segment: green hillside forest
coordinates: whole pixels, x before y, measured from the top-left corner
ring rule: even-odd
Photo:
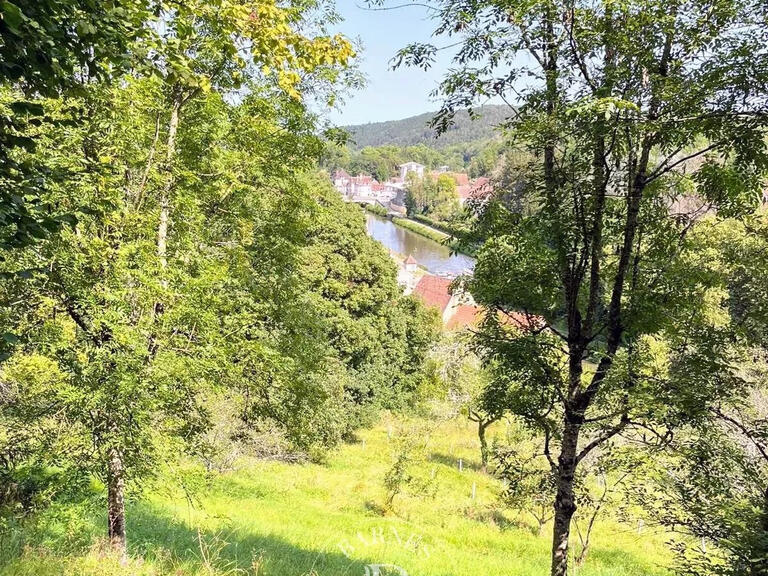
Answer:
[[[488,141],[498,137],[498,128],[506,123],[511,115],[510,108],[505,105],[484,105],[473,108],[473,117],[464,109],[457,111],[452,124],[445,132],[440,133],[429,125],[436,113],[426,113],[399,120],[388,121],[346,126],[344,128],[350,134],[350,142],[355,149],[390,145],[399,147],[416,146],[420,144],[439,149],[455,145],[479,141]]]
[[[763,0],[546,0],[507,2],[443,0],[407,6],[388,0],[353,7],[374,22],[347,36],[337,31],[352,6],[312,0],[0,0],[0,576],[768,576],[768,4]],[[357,47],[386,27],[378,19],[407,7],[414,15],[411,43],[396,48],[387,66],[440,78],[432,96],[441,108],[407,120],[351,127],[354,145],[329,120],[329,111],[362,97],[365,57]]]

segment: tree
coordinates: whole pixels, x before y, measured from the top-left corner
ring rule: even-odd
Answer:
[[[253,226],[253,204],[244,197],[260,182],[258,166],[274,177],[272,185],[292,196],[297,181],[258,156],[238,166],[231,163],[245,148],[232,126],[223,94],[241,87],[246,78],[261,82],[250,89],[268,91],[278,108],[257,97],[243,105],[259,117],[259,138],[270,133],[276,150],[283,137],[295,171],[301,171],[320,149],[305,146],[318,140],[305,132],[316,128],[300,97],[333,84],[353,52],[348,42],[339,36],[307,35],[309,4],[301,9],[226,1],[182,3],[162,15],[162,34],[146,47],[157,67],[154,79],[125,78],[118,88],[94,91],[81,101],[85,119],[58,133],[47,132],[41,156],[53,155],[56,168],[66,167],[79,177],[74,183],[55,182],[48,196],[62,206],[81,209],[83,216],[74,229],[48,242],[38,251],[26,251],[6,264],[6,303],[23,296],[27,306],[10,317],[23,342],[38,341],[40,328],[51,336],[37,352],[53,362],[57,392],[36,419],[13,422],[33,426],[49,417],[75,423],[72,435],[76,459],[60,453],[37,453],[38,457],[64,461],[78,470],[100,476],[107,485],[108,535],[113,546],[124,553],[126,537],[124,500],[127,483],[147,475],[166,452],[178,453],[181,439],[192,440],[208,420],[199,398],[213,380],[212,365],[231,373],[231,366],[218,355],[226,348],[219,315],[238,293],[218,288],[229,273],[238,278],[232,257],[246,258],[252,240],[241,232]],[[317,373],[312,371],[285,394],[319,408],[332,391],[319,388]],[[285,378],[316,359],[317,347],[306,347],[289,362],[281,374]],[[231,189],[224,192],[206,182],[201,166],[224,175]],[[270,358],[262,346],[249,357],[263,368]],[[198,121],[187,129],[180,121],[182,106]],[[163,118],[166,122],[165,149],[157,155]],[[30,282],[19,283],[19,272],[32,269]],[[284,125],[298,132],[299,138],[284,137]],[[20,390],[33,389],[39,384],[19,381]],[[252,285],[252,271],[236,288]],[[249,309],[252,332],[255,309]],[[274,349],[285,342],[283,332]],[[224,140],[231,140],[227,156]],[[32,148],[26,155],[36,161]]]
[[[459,199],[456,182],[453,177],[447,174],[440,174],[435,183],[435,195],[434,206],[432,213],[438,220],[448,220],[459,212]]]
[[[491,454],[491,447],[488,442],[487,433],[489,427],[501,420],[507,407],[501,403],[486,402],[485,396],[488,384],[489,371],[481,366],[479,357],[472,351],[469,339],[465,333],[449,334],[444,335],[442,340],[432,349],[431,356],[436,365],[437,372],[447,397],[454,406],[456,411],[477,425],[477,434],[480,446],[481,470],[486,473]]]
[[[665,441],[665,431],[704,414],[709,404],[742,388],[732,365],[739,353],[729,334],[730,318],[719,298],[727,283],[715,266],[703,262],[699,252],[707,245],[698,233],[695,210],[680,210],[684,205],[717,210],[720,215],[743,215],[758,205],[766,164],[765,136],[766,52],[765,5],[756,1],[678,0],[671,2],[565,2],[546,0],[512,6],[493,2],[467,3],[450,0],[437,3],[438,35],[459,35],[461,46],[439,92],[445,102],[434,123],[445,130],[456,109],[490,94],[510,100],[515,142],[536,158],[527,174],[526,194],[536,213],[520,214],[499,202],[474,206],[489,240],[478,254],[478,263],[469,287],[478,302],[510,319],[505,323],[490,313],[481,337],[490,359],[507,366],[525,390],[528,403],[519,404],[521,415],[544,434],[557,482],[552,553],[552,575],[566,574],[571,520],[575,512],[574,479],[581,461],[614,436],[647,427]],[[400,52],[398,62],[429,67],[438,48],[416,43]],[[515,330],[515,309],[543,318],[543,328],[528,323]],[[517,62],[510,70],[500,62]]]
[[[459,205],[456,182],[449,174],[440,174],[436,179],[429,174],[419,178],[414,172],[409,172],[406,178],[406,206],[411,214],[418,214],[429,215],[442,220],[447,220],[456,214],[459,209]]]
[[[643,475],[652,482],[635,487],[634,497],[652,519],[668,529],[684,535],[675,545],[678,572],[682,574],[761,576],[768,570],[768,425],[767,366],[765,352],[767,315],[764,303],[754,295],[765,290],[767,242],[765,212],[761,213],[743,223],[727,220],[710,232],[726,257],[724,261],[728,278],[728,306],[739,327],[739,337],[751,347],[741,362],[740,370],[749,385],[747,392],[711,406],[706,420],[677,436],[666,455],[641,453],[638,458]]]
[[[4,112],[0,120],[0,248],[19,247],[39,240],[72,220],[73,214],[62,215],[53,205],[42,202],[41,197],[49,183],[50,174],[40,162],[34,163],[25,152],[32,152],[37,144],[36,128],[51,122],[51,116],[36,99],[39,95],[50,97],[87,90],[91,85],[109,81],[127,71],[134,62],[136,39],[149,37],[153,3],[149,0],[121,0],[117,2],[95,2],[80,0],[40,0],[35,2],[16,3],[6,0],[0,8],[0,78],[3,87],[11,90],[5,93]],[[27,162],[19,162],[19,156],[27,157]],[[57,122],[70,120],[66,116]]]
[[[395,266],[383,248],[367,236],[360,208],[344,204],[327,182],[315,174],[315,162],[323,148],[315,118],[300,101],[268,84],[255,86],[234,105],[217,92],[202,92],[184,105],[188,122],[179,124],[174,165],[174,226],[169,228],[166,263],[161,264],[156,250],[159,201],[167,176],[149,152],[159,141],[158,115],[167,101],[162,80],[156,78],[128,79],[89,102],[91,121],[43,135],[39,152],[57,166],[73,168],[78,186],[64,180],[48,193],[64,208],[84,206],[81,219],[61,234],[16,252],[0,266],[0,322],[10,330],[0,341],[0,352],[8,359],[0,373],[0,481],[26,466],[56,467],[73,479],[99,478],[107,488],[108,534],[113,546],[123,554],[126,540],[125,497],[164,463],[178,458],[182,452],[210,454],[211,411],[222,410],[236,418],[227,441],[238,442],[248,433],[263,429],[278,430],[290,448],[316,457],[360,426],[375,407],[397,408],[419,399],[426,379],[422,364],[437,329],[437,315],[398,291]]]
[[[648,459],[642,469],[649,483],[633,489],[634,498],[654,522],[683,536],[673,544],[677,573],[713,576],[765,576],[768,556],[768,530],[765,486],[767,466],[764,417],[752,420],[749,408],[739,414],[730,412],[698,429],[697,433],[684,436],[673,444],[674,452],[665,458]]]

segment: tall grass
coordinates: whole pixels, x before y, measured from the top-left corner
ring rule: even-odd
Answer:
[[[0,575],[129,575],[171,574],[181,576],[245,574],[263,576],[364,576],[366,564],[399,565],[410,576],[547,575],[550,544],[547,531],[539,537],[530,518],[498,505],[499,482],[479,470],[479,447],[472,427],[459,419],[420,427],[427,430],[422,473],[433,477],[435,489],[426,494],[400,493],[388,511],[384,478],[397,456],[397,440],[412,423],[387,417],[375,428],[361,434],[359,440],[334,452],[325,464],[300,464],[242,459],[236,471],[219,476],[187,461],[181,469],[187,490],[171,483],[165,474],[139,498],[132,499],[128,508],[129,563],[124,566],[97,544],[106,524],[98,498],[85,502],[56,505],[14,529],[18,545],[1,553]],[[606,520],[597,526],[590,557],[575,573],[586,576],[664,575],[667,556],[662,535],[637,533],[635,527]]]

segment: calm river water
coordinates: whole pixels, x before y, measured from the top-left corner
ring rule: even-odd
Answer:
[[[367,231],[369,235],[390,250],[406,257],[412,255],[420,265],[424,267],[432,274],[454,276],[472,270],[475,262],[473,258],[462,254],[451,255],[450,249],[445,246],[396,225],[386,218],[366,212]]]

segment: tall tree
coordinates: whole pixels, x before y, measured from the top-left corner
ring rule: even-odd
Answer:
[[[51,117],[35,99],[39,96],[51,97],[78,92],[93,84],[110,80],[128,70],[134,62],[136,39],[149,37],[149,25],[156,2],[152,0],[121,0],[110,2],[96,2],[89,0],[42,0],[34,2],[18,2],[4,1],[0,7],[0,84],[14,90],[6,94],[9,100],[0,121],[0,248],[18,247],[35,241],[58,229],[65,220],[55,206],[42,202],[41,198],[51,176],[40,163],[33,163],[28,155],[26,163],[19,160],[24,151],[32,151],[36,144],[35,131],[27,128],[49,122]]]
[[[765,148],[766,102],[766,5],[752,0],[698,0],[599,2],[544,0],[523,3],[442,1],[436,3],[437,36],[460,36],[455,65],[438,90],[445,102],[434,123],[445,130],[457,108],[491,95],[508,100],[514,141],[535,156],[525,180],[527,204],[536,206],[535,214],[521,214],[502,200],[475,205],[483,232],[489,236],[469,285],[476,299],[493,310],[510,313],[515,309],[543,318],[543,326],[528,321],[515,329],[515,316],[488,315],[482,341],[491,359],[504,365],[522,382],[518,412],[545,434],[557,485],[552,552],[552,575],[566,574],[571,520],[575,511],[574,478],[581,460],[617,435],[648,427],[658,434],[706,411],[704,406],[738,387],[733,365],[735,350],[715,295],[723,290],[724,280],[698,253],[702,248],[691,234],[698,211],[740,216],[758,205],[767,161]],[[439,47],[417,43],[401,51],[397,62],[429,67]]]
[[[27,150],[30,161],[55,154],[54,166],[78,175],[69,185],[55,181],[47,197],[72,209],[78,202],[87,209],[75,229],[45,244],[39,252],[25,251],[6,263],[6,276],[14,279],[14,270],[46,270],[36,282],[8,284],[7,302],[23,293],[29,306],[14,313],[16,329],[26,337],[35,335],[37,327],[25,313],[51,315],[56,337],[39,352],[56,359],[61,390],[70,390],[55,403],[78,426],[73,437],[91,436],[95,452],[82,457],[83,469],[101,475],[108,488],[108,536],[114,547],[124,552],[126,539],[124,498],[127,482],[149,472],[158,455],[177,446],[174,439],[191,437],[205,422],[205,410],[198,402],[199,392],[206,387],[207,346],[216,343],[220,328],[212,288],[226,272],[200,252],[201,245],[218,254],[222,245],[243,248],[250,242],[237,235],[245,220],[218,218],[221,225],[207,233],[204,225],[209,187],[194,184],[203,177],[195,167],[208,164],[213,174],[220,171],[240,194],[255,185],[253,174],[228,164],[229,157],[219,158],[222,128],[230,126],[224,95],[240,88],[248,78],[279,101],[290,100],[278,114],[262,101],[262,133],[283,133],[282,124],[308,117],[301,97],[326,82],[329,86],[354,53],[345,38],[313,33],[307,14],[314,7],[224,1],[185,2],[160,13],[159,31],[143,47],[155,65],[156,77],[141,81],[127,76],[118,88],[92,90],[77,104],[85,111],[80,121],[59,132],[45,132],[46,151]],[[180,122],[182,107],[188,107],[207,132],[191,134]],[[302,170],[307,152],[298,146],[293,149],[295,169]],[[296,185],[289,179],[277,180],[276,188],[291,190]],[[218,202],[242,200],[242,195],[229,192]],[[183,158],[177,155],[180,138],[186,137]],[[170,228],[173,214],[180,218],[177,228]],[[165,150],[155,151],[164,135]],[[177,190],[178,178],[184,178],[184,188]],[[312,85],[316,71],[322,80]],[[207,308],[209,315],[193,313]]]

